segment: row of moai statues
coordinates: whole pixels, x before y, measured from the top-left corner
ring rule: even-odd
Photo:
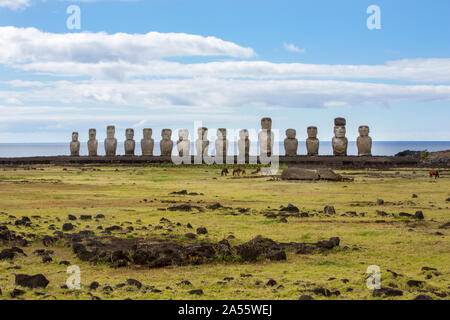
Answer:
[[[333,155],[338,156],[347,156],[348,140],[346,137],[346,120],[343,118],[334,118],[334,134],[332,141]],[[359,134],[357,141],[358,156],[371,156],[372,140],[369,136],[369,126],[363,125],[358,127]],[[306,140],[307,155],[312,156],[317,156],[319,152],[319,140],[317,137],[318,129],[314,125],[307,128],[308,137]],[[286,139],[284,140],[285,156],[297,156],[298,142],[296,138],[296,129],[286,129]]]
[[[334,136],[332,140],[333,155],[338,156],[347,156],[348,139],[346,137],[346,119],[337,117],[334,121]],[[272,120],[264,117],[261,121],[261,130],[258,135],[260,156],[271,157],[274,143],[274,134],[272,130]],[[357,140],[358,156],[371,156],[372,140],[369,136],[369,126],[359,126],[359,136]],[[316,157],[319,153],[319,140],[317,136],[318,131],[316,126],[309,126],[307,130],[308,137],[306,141],[307,155]],[[215,142],[216,157],[226,158],[228,152],[229,141],[227,139],[227,131],[224,127],[217,130],[217,138]],[[190,156],[191,144],[189,138],[189,131],[181,128],[178,132],[179,139],[176,143],[179,157]],[[195,143],[196,152],[203,157],[207,157],[210,143],[207,137],[208,133],[208,128],[202,127],[198,129],[198,138]],[[297,156],[298,142],[295,129],[287,129],[284,144],[285,152],[286,156]],[[115,126],[107,126],[107,137],[104,142],[105,152],[106,156],[115,156],[117,148],[117,140],[115,137]],[[171,156],[173,148],[172,133],[172,129],[163,129],[161,134],[162,138],[160,144],[161,156]],[[152,129],[148,128],[143,129],[143,138],[141,142],[142,155],[147,156],[152,156],[154,147],[154,139],[152,139]],[[250,148],[249,132],[246,128],[239,131],[238,150],[238,155],[248,157]],[[135,154],[134,130],[130,128],[125,131],[126,139],[124,143],[125,155],[131,156]],[[96,129],[89,129],[89,135],[88,148],[89,156],[97,156],[98,142],[96,139]],[[71,156],[79,156],[80,146],[78,139],[78,132],[72,133],[72,141],[70,145]]]

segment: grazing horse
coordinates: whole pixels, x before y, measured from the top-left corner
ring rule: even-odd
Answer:
[[[434,176],[435,179],[440,177],[439,172],[438,170],[430,170],[429,173],[430,178]]]
[[[241,169],[241,175],[246,175],[246,173],[245,169]]]
[[[223,168],[221,172],[221,176],[225,176],[223,175],[227,176],[229,172],[227,168]]]
[[[238,177],[241,172],[241,169],[239,168],[234,168],[233,172],[233,176],[237,175]]]

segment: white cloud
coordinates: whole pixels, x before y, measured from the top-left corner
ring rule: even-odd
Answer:
[[[297,47],[293,44],[288,43],[284,43],[283,45],[284,49],[291,52],[304,53],[306,52],[306,49]]]
[[[12,10],[20,10],[30,6],[31,4],[31,0],[0,0],[0,8],[5,7],[3,8],[8,8]]]
[[[150,32],[146,34],[132,34],[120,33],[112,34],[87,32],[62,34],[46,33],[34,28],[18,28],[10,26],[0,28],[0,63],[7,64],[18,63],[43,62],[99,63],[104,62],[125,62],[141,64],[153,59],[158,59],[168,57],[197,56],[225,56],[245,58],[255,55],[252,49],[242,47],[234,43],[211,37],[181,33],[168,33]]]

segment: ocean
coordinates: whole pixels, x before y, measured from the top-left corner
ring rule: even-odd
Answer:
[[[0,143],[0,157],[21,157],[70,155],[70,150],[69,143]],[[414,150],[419,151],[426,150],[430,152],[450,149],[450,141],[373,141],[372,154],[379,156],[385,155],[390,156],[405,150]],[[331,141],[320,141],[319,155],[332,155]],[[357,155],[356,141],[349,141],[348,151],[348,155]],[[304,141],[299,141],[298,155],[306,155],[306,146]],[[80,155],[88,155],[87,142],[82,142],[81,145]],[[118,142],[117,155],[124,155],[124,147],[123,142]],[[237,155],[237,144],[230,142],[228,154],[232,154],[232,150]],[[253,155],[257,154],[258,143],[251,143],[250,153]],[[99,142],[98,151],[99,155],[105,155],[103,142]],[[160,155],[159,142],[155,142],[154,155]],[[279,144],[279,152],[274,151],[279,154],[284,155],[284,147],[282,141]],[[141,155],[140,143],[136,142],[136,155]],[[214,156],[214,143],[210,143],[210,154]],[[190,151],[195,154],[195,148],[193,142]],[[176,144],[174,141],[174,152],[176,152]]]

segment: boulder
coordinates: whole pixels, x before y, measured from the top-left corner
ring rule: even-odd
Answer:
[[[320,175],[316,172],[311,170],[307,170],[302,168],[293,167],[291,168],[284,169],[281,175],[281,179],[284,180],[318,180]]]

